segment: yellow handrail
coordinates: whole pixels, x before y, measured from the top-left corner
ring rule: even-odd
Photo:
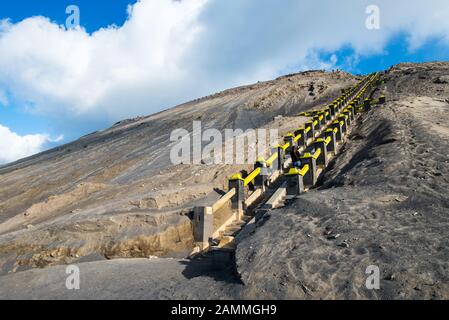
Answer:
[[[271,157],[267,159],[266,163],[267,165],[267,167],[271,167],[272,163],[277,159],[279,154],[277,153],[279,152],[275,152],[275,154],[274,152],[272,156],[271,154]]]
[[[297,142],[302,136],[303,135],[299,134],[294,138],[294,142]]]
[[[285,151],[290,145],[290,142],[287,142],[287,143],[279,147]]]
[[[285,175],[289,176],[294,175],[299,175],[304,176],[309,170],[309,166],[307,163],[306,166],[305,164],[301,170],[298,170],[296,167],[290,168],[289,172]]]
[[[309,170],[309,165],[307,164],[303,166],[303,167],[299,172],[300,175],[304,176]]]
[[[321,148],[318,148],[314,154],[314,155],[311,156],[315,159],[319,159],[318,158],[321,154]]]
[[[332,139],[331,138],[329,135],[324,142],[325,142],[326,146],[330,143]]]
[[[246,186],[250,183],[260,174],[261,170],[261,168],[256,168],[249,176],[244,179],[244,186]]]

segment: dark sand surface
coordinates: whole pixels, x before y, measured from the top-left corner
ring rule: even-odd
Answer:
[[[256,225],[251,225],[238,239],[235,265],[230,264],[221,269],[213,269],[209,260],[149,259],[110,260],[81,263],[81,290],[73,293],[65,289],[65,266],[57,266],[31,270],[0,276],[0,298],[48,298],[69,299],[76,298],[99,299],[131,298],[140,299],[193,299],[197,298],[254,299],[449,299],[449,84],[443,80],[449,75],[449,63],[431,63],[427,64],[401,64],[388,71],[385,76],[387,83],[379,88],[387,95],[387,104],[364,114],[353,127],[349,138],[337,157],[321,178],[318,187],[290,202],[284,207],[270,212]],[[366,268],[371,265],[379,266],[381,275],[380,290],[369,290],[365,288]],[[0,243],[15,237],[7,233],[0,237]],[[4,256],[13,255],[14,251],[3,252]],[[335,240],[328,237],[339,234]],[[23,237],[29,232],[23,229]]]

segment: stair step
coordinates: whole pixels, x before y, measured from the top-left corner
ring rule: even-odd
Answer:
[[[233,232],[238,231],[242,229],[240,226],[230,226],[225,229],[225,233],[228,232]]]
[[[220,241],[218,247],[223,248],[233,248],[235,247],[234,240],[235,238],[232,236],[224,236]]]
[[[247,222],[245,221],[239,221],[241,222],[236,222],[229,225],[229,227],[234,228],[236,227],[241,228],[247,224]]]

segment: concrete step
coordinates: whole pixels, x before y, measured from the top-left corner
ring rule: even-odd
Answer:
[[[225,234],[231,232],[236,232],[241,230],[242,228],[242,226],[228,226],[225,230]]]
[[[239,222],[235,222],[229,225],[228,227],[233,228],[240,228],[245,227],[243,226],[247,224],[247,222],[245,221],[237,221]]]
[[[240,230],[235,231],[231,230],[229,231],[225,231],[223,236],[226,237],[235,237]]]
[[[234,239],[236,239],[232,236],[224,236],[220,241],[218,245],[219,248],[222,248],[235,249],[235,244]]]

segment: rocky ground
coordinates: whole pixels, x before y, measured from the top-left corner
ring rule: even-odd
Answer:
[[[270,212],[259,224],[251,226],[239,237],[235,263],[218,269],[207,260],[189,260],[163,257],[184,255],[192,246],[190,223],[185,214],[192,205],[210,201],[220,195],[212,189],[224,190],[227,177],[236,167],[181,166],[172,168],[164,160],[163,145],[167,144],[167,134],[161,135],[162,130],[175,124],[189,128],[192,120],[200,116],[203,122],[222,128],[230,124],[243,127],[273,125],[273,117],[279,113],[287,117],[323,104],[339,94],[340,89],[353,83],[355,78],[345,74],[314,72],[286,77],[270,82],[230,90],[147,118],[126,122],[45,154],[0,169],[0,259],[4,275],[0,277],[0,298],[80,298],[193,299],[197,298],[344,299],[449,299],[449,92],[449,63],[424,64],[400,64],[385,73],[386,84],[379,89],[387,95],[387,104],[364,114],[354,127],[346,144],[321,178],[318,187],[281,208]],[[81,268],[81,291],[65,290],[65,267],[51,265],[76,262]],[[365,269],[371,265],[379,266],[381,275],[380,290],[367,290]],[[279,119],[281,130],[300,118]],[[310,94],[310,81],[314,82],[314,95]],[[103,259],[143,257],[147,259]],[[149,259],[149,254],[162,257]],[[25,271],[31,267],[47,267]]]

